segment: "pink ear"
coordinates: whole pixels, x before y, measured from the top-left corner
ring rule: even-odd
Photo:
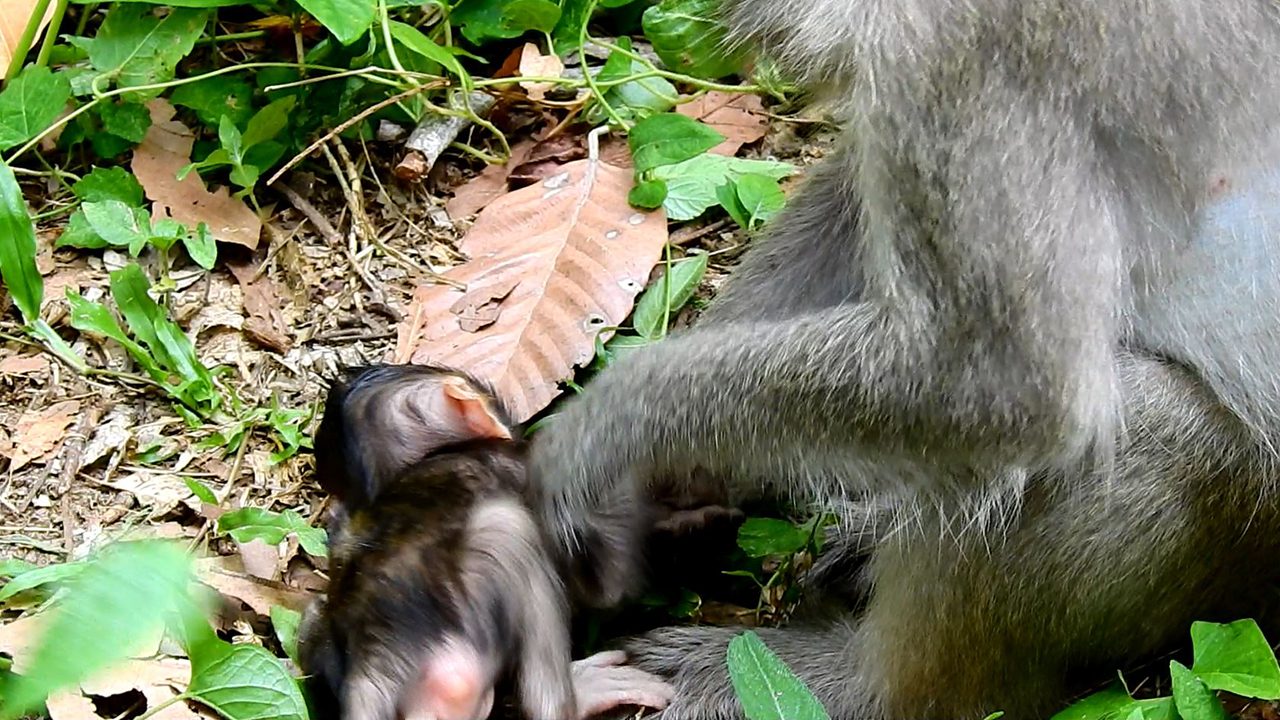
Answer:
[[[417,682],[406,689],[406,694],[401,701],[402,720],[481,720],[489,715],[493,702],[494,694],[491,680],[478,653],[466,644],[450,641],[431,654],[423,666]]]
[[[486,398],[476,392],[462,380],[449,379],[444,384],[443,390],[446,399],[470,435],[476,438],[488,438],[511,439],[510,431],[491,409]]]

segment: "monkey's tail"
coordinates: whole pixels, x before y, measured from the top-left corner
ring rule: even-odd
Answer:
[[[868,14],[875,4],[856,0],[727,0],[724,6],[724,19],[730,30],[730,43],[735,47],[749,45],[757,47],[792,73],[814,87],[828,86],[845,87],[852,82],[858,45],[864,28],[868,26]]]

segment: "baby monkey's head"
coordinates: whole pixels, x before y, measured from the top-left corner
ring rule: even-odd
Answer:
[[[331,577],[326,598],[308,610],[301,634],[302,661],[319,714],[351,720],[441,720],[488,717],[496,684],[506,671],[516,670],[525,712],[539,716],[571,717],[574,698],[568,675],[569,649],[564,597],[531,508],[522,448],[504,411],[490,392],[464,373],[424,366],[375,366],[359,369],[331,389],[315,444],[317,480],[336,501],[331,526]]]

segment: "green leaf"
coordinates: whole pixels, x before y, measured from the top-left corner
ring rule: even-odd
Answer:
[[[553,45],[553,52],[562,57],[577,50],[580,46],[580,29],[586,18],[588,4],[587,0],[559,0],[560,15],[555,27],[552,31]],[[618,0],[606,0],[599,3],[600,7],[614,7],[618,6]]]
[[[189,649],[192,666],[192,679],[187,691],[194,698],[230,720],[307,720],[307,708],[298,685],[283,664],[262,647],[251,645],[234,645],[208,636]]]
[[[674,106],[680,94],[671,83],[660,77],[649,77],[612,86],[605,91],[604,99],[624,117],[640,119],[666,112]],[[610,54],[597,78],[597,82],[606,83],[622,79],[648,70],[647,66],[614,49]],[[620,37],[617,43],[622,49],[631,50],[630,38]],[[603,109],[592,109],[603,117]]]
[[[124,88],[163,82],[173,79],[178,62],[190,53],[206,24],[208,13],[199,9],[177,8],[162,19],[157,17],[150,6],[140,3],[121,3],[111,7],[89,48],[90,63],[98,70],[113,76],[118,87]],[[132,100],[158,96],[160,89],[130,94]]]
[[[217,243],[205,223],[201,222],[194,232],[190,232],[183,235],[183,244],[192,260],[205,269],[213,269],[217,259]]]
[[[534,30],[545,33],[550,33],[557,25],[561,18],[561,7],[549,0],[511,0],[503,6],[501,24],[508,29],[522,33],[529,30]]]
[[[349,45],[361,37],[374,21],[377,3],[370,0],[299,0],[299,4],[331,32],[344,45]]]
[[[189,108],[194,111],[202,123],[211,127],[216,127],[223,116],[227,116],[237,126],[248,120],[252,113],[253,87],[242,78],[228,74],[208,78],[175,87],[169,99],[172,104]]]
[[[1132,701],[1133,705],[1127,717],[1133,720],[1181,720],[1172,696]],[[1194,720],[1201,720],[1199,717]]]
[[[490,40],[514,38],[524,32],[506,27],[503,22],[505,6],[512,0],[464,0],[452,10],[450,17],[453,23],[462,28],[463,35],[471,42],[480,45]]]
[[[11,578],[15,576],[37,568],[38,566],[26,561],[15,558],[6,558],[0,561],[0,578]]]
[[[71,326],[82,332],[93,332],[109,338],[121,344],[135,361],[155,380],[163,382],[166,375],[148,351],[130,338],[126,334],[105,306],[85,299],[69,287],[65,293],[71,310]]]
[[[4,161],[0,159],[0,276],[27,324],[38,320],[40,307],[43,297],[43,281],[35,263],[36,247],[34,228],[26,210],[21,190],[11,169]]]
[[[651,180],[638,183],[628,192],[628,202],[633,206],[646,209],[654,209],[661,207],[667,193],[665,182],[658,180]]]
[[[72,191],[83,202],[98,202],[106,200],[116,200],[130,206],[141,207],[144,201],[144,191],[137,179],[129,172],[121,167],[106,168],[96,167],[72,186]]]
[[[141,639],[154,629],[156,622],[173,612],[190,613],[196,607],[187,587],[191,580],[190,558],[174,543],[150,541],[146,542],[121,542],[107,547],[68,583],[63,600],[54,610],[24,674],[6,687],[3,716],[11,718],[34,706],[52,691],[71,685],[113,662],[130,656]]]
[[[83,203],[81,208],[89,225],[95,233],[111,245],[119,247],[132,247],[134,243],[145,243],[151,233],[151,221],[147,211],[139,207],[132,207],[118,200],[104,200]]]
[[[784,207],[786,199],[776,179],[757,173],[747,173],[736,180],[736,194],[744,210],[750,219],[747,229],[755,229],[773,217]]]
[[[727,183],[716,188],[716,197],[719,203],[736,223],[745,230],[750,226],[751,217],[739,199],[736,185],[732,183]]]
[[[192,478],[184,477],[184,482],[194,495],[202,502],[211,505],[217,505],[218,503],[216,496],[212,490],[206,485]]]
[[[628,140],[633,159],[634,171],[638,175],[659,166],[675,164],[695,157],[724,141],[725,137],[711,127],[680,114],[666,113],[645,118],[635,125],[629,133]]]
[[[393,38],[411,51],[446,68],[456,76],[463,76],[465,72],[456,57],[445,48],[429,38],[414,27],[392,20],[388,27]]]
[[[36,568],[20,574],[8,581],[0,591],[0,601],[6,600],[20,592],[51,583],[59,583],[77,576],[87,566],[83,563],[77,562],[70,562]]]
[[[306,552],[314,556],[327,556],[327,535],[323,529],[310,527],[303,518],[295,512],[290,510],[278,513],[255,507],[248,507],[232,511],[220,516],[217,524],[218,532],[229,535],[238,542],[247,542],[257,538],[270,545],[278,544],[291,532],[296,534],[300,544]]]
[[[70,83],[64,75],[52,73],[48,68],[31,65],[27,67],[16,77],[8,83],[0,94],[0,151],[28,141],[49,127],[64,109],[71,95]]]
[[[641,337],[652,340],[665,336],[664,314],[669,317],[682,308],[696,290],[706,272],[709,256],[703,252],[671,265],[670,270],[644,292],[637,302],[632,321],[633,327]],[[668,285],[670,305],[668,310]]]
[[[244,145],[242,134],[236,125],[228,117],[223,116],[219,122],[218,131],[219,142],[222,150],[225,151],[233,164],[237,162],[242,158]]]
[[[55,245],[57,247],[75,247],[93,249],[109,247],[110,245],[93,230],[85,216],[82,208],[77,208],[69,218],[67,225],[57,239]]]
[[[269,612],[272,625],[278,640],[289,658],[298,664],[298,630],[301,619],[301,613],[280,605],[272,605]]]
[[[1051,720],[1109,720],[1125,717],[1130,713],[1134,702],[1125,689],[1117,682],[1106,689],[1093,694],[1075,703],[1052,716]]]
[[[132,149],[136,144],[123,138],[98,129],[89,138],[93,151],[102,159],[109,159],[114,158]]]
[[[1256,622],[1250,618],[1227,624],[1194,622],[1191,630],[1194,660],[1192,671],[1212,689],[1223,690],[1247,697],[1269,700],[1280,699],[1280,667],[1270,646]]]
[[[289,95],[272,102],[257,112],[248,122],[243,138],[243,146],[246,150],[254,146],[275,138],[287,127],[290,116],[296,106],[297,100],[297,95]]]
[[[151,117],[145,106],[135,103],[113,103],[109,102],[97,105],[98,112],[103,124],[103,129],[112,134],[136,144],[141,142],[151,124]]]
[[[726,53],[724,49],[731,46],[725,40],[725,27],[715,20],[718,0],[662,0],[658,4],[647,9],[643,14],[642,23],[646,38],[650,41],[656,54],[671,69],[681,73],[709,79],[717,79],[738,72],[742,66],[742,55],[738,53]]]
[[[1228,720],[1228,716],[1217,696],[1185,666],[1175,660],[1170,662],[1170,669],[1174,702],[1181,717],[1199,720]]]
[[[804,548],[808,539],[808,533],[789,522],[771,518],[748,518],[739,529],[737,539],[738,546],[751,557],[763,557],[771,555],[790,555]]]
[[[785,177],[795,169],[786,163],[704,154],[679,163],[654,168],[650,178],[665,180],[668,192],[664,207],[669,219],[678,221],[693,219],[718,203],[717,189],[727,183],[736,183],[738,179],[749,173],[756,173],[775,179]]]
[[[798,678],[765,644],[756,633],[749,631],[734,638],[728,646],[727,660],[731,680],[748,720],[830,720],[822,706]]]
[[[110,284],[112,296],[133,333],[148,349],[162,367],[183,379],[184,383],[172,392],[194,410],[211,409],[217,398],[208,370],[197,360],[192,342],[176,324],[167,318],[163,309],[148,296],[149,283],[138,266],[130,265],[110,274]]]

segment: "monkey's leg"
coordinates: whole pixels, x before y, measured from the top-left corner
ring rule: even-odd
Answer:
[[[660,717],[664,720],[739,720],[745,716],[728,675],[726,655],[729,642],[747,628],[713,627],[670,627],[660,629],[630,640],[625,646],[629,662],[652,674],[669,678],[675,689],[675,696]],[[833,718],[871,718],[868,694],[852,681],[858,659],[856,626],[851,622],[836,622],[828,625],[799,629],[753,628],[766,645],[808,684],[810,689]]]
[[[849,149],[845,148],[827,161],[815,167],[778,217],[771,220],[772,228],[786,228],[755,239],[710,306],[699,318],[698,327],[744,321],[783,319],[805,312],[850,303],[857,299],[862,290],[860,249],[857,243],[860,202],[849,171]]]
[[[1192,620],[1234,620],[1256,611],[1257,598],[1238,591],[1238,577],[1275,578],[1273,559],[1280,543],[1270,532],[1279,510],[1269,494],[1277,463],[1192,375],[1174,364],[1123,356],[1118,365],[1125,401],[1126,434],[1113,473],[1082,476],[1046,475],[1032,478],[1020,498],[992,498],[991,510],[1010,519],[1002,529],[975,525],[971,503],[961,510],[928,504],[901,509],[902,525],[885,535],[872,560],[872,600],[857,625],[830,624],[826,629],[788,628],[762,636],[825,703],[832,717],[981,718],[999,709],[1015,719],[1050,715],[1065,703],[1069,673],[1087,668],[1105,674],[1185,639]],[[677,692],[670,711],[673,720],[739,719],[723,656],[734,629],[667,628],[632,640],[627,652],[642,669],[671,678]]]

